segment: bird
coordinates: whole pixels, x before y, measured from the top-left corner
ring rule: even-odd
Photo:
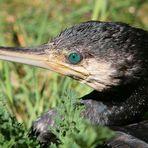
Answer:
[[[94,90],[81,98],[81,102],[86,106],[86,110],[82,114],[84,118],[88,118],[93,123],[100,125],[104,125],[108,126],[116,131],[118,136],[107,143],[108,146],[116,147],[120,147],[121,143],[125,146],[129,146],[134,147],[136,144],[144,147],[148,147],[148,121],[144,122],[142,117],[148,109],[148,32],[145,30],[131,26],[125,23],[117,22],[87,21],[75,25],[62,31],[59,35],[41,46],[29,48],[13,47],[0,47],[0,59],[15,62],[31,65],[51,70],[66,76],[68,76],[79,81],[80,83],[84,83],[93,88]],[[55,113],[53,109],[45,113],[33,123],[33,128],[38,134],[39,140],[44,143],[48,143],[52,135],[48,133],[48,125],[52,124],[52,119]],[[133,129],[139,129],[137,132]],[[127,140],[129,137],[130,141]]]

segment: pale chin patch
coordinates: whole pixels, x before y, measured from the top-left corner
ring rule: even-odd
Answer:
[[[83,80],[82,82],[81,80],[81,83],[85,83],[86,84],[92,88],[100,92],[101,92],[105,89],[107,89],[107,87],[105,85],[94,82],[92,84],[90,81],[90,83]]]
[[[88,72],[89,70],[89,75],[86,79],[81,81],[81,83],[84,83],[95,89],[95,90],[102,91],[111,87],[114,86],[118,85],[120,81],[119,79],[115,79],[114,76],[116,74],[116,70],[112,65],[111,63],[104,61],[99,60],[101,61],[99,61],[95,59],[91,58],[87,60],[87,63],[85,63],[85,67]],[[93,66],[92,64],[93,62]]]

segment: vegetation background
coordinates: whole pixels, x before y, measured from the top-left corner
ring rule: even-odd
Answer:
[[[0,0],[0,46],[18,46],[27,47],[36,46],[44,43],[51,39],[55,36],[59,34],[62,30],[71,26],[77,23],[90,20],[113,21],[124,22],[129,24],[133,26],[139,27],[148,30],[148,0],[31,0]],[[19,122],[24,124],[27,129],[31,126],[32,121],[36,119],[40,115],[44,112],[56,105],[67,89],[74,89],[81,96],[93,90],[84,84],[80,84],[76,81],[53,72],[38,68],[9,62],[0,61],[0,93],[2,99],[5,100],[6,106],[10,113],[14,115]]]

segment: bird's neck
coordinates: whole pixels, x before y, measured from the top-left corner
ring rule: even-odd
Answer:
[[[92,120],[94,120],[94,122],[98,124],[113,125],[123,125],[136,122],[142,118],[148,107],[148,85],[144,84],[142,84],[137,87],[138,86],[129,86],[123,89],[122,87],[118,88],[115,92],[114,90],[102,93],[95,91],[83,97],[84,102],[90,101],[91,100],[92,107],[94,103],[95,113],[93,113],[93,111],[87,114],[93,114],[91,115],[95,117],[91,117]]]

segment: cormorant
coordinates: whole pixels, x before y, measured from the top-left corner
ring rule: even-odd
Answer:
[[[86,106],[86,110],[83,114],[83,116],[90,119],[94,123],[108,126],[117,131],[117,137],[110,141],[109,141],[107,145],[114,147],[130,146],[135,148],[137,146],[144,147],[148,147],[148,121],[137,123],[141,121],[144,114],[148,109],[148,32],[144,30],[130,26],[124,23],[116,22],[109,22],[89,21],[87,22],[81,23],[65,30],[51,41],[39,47],[33,48],[0,47],[0,59],[5,60],[27,64],[49,69],[73,78],[94,88],[94,91],[82,98],[82,103]],[[42,115],[38,120],[34,122],[33,127],[34,130],[40,134],[38,136],[41,142],[47,143],[50,138],[47,128],[51,123],[54,114],[54,110],[50,110],[50,111]]]

